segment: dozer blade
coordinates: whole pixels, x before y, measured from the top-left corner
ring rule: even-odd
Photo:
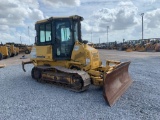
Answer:
[[[103,84],[104,84],[103,87],[103,95],[105,99],[111,107],[114,103],[115,103],[122,94],[127,90],[130,85],[131,85],[132,81],[129,75],[128,70],[128,69],[130,62],[126,62],[122,63],[110,73],[107,73],[106,77]]]

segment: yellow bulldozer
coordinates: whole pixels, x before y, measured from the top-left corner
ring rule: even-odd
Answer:
[[[106,60],[106,65],[103,66],[100,58],[98,50],[88,45],[86,41],[81,39],[81,22],[83,19],[83,17],[76,15],[67,17],[51,17],[48,19],[41,20],[36,22],[35,27],[36,31],[35,44],[32,48],[31,53],[30,52],[31,57],[30,61],[22,62],[22,67],[24,71],[26,71],[24,67],[26,63],[27,64],[33,64],[34,66],[32,69],[31,74],[32,78],[40,82],[49,81],[55,84],[69,89],[78,92],[84,91],[88,89],[91,84],[103,87],[103,96],[111,107],[116,101],[128,88],[131,85],[132,81],[128,73],[128,69],[130,62],[123,62],[110,60]]]

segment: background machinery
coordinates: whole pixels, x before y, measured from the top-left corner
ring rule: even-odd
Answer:
[[[19,54],[19,47],[15,46],[15,43],[6,43],[6,45],[10,51],[10,57],[13,57]]]
[[[0,47],[0,61],[1,59],[5,59],[9,57],[10,57],[10,52],[9,48],[5,45],[4,46],[1,42]]]
[[[155,50],[156,52],[160,52],[160,43],[157,43],[155,46]]]
[[[156,51],[156,52],[160,51],[159,46],[160,41],[157,39],[150,39],[145,45],[146,51],[151,51],[152,52]]]
[[[138,41],[135,45],[135,51],[143,52],[146,51],[145,46],[145,44],[143,40],[138,40]]]
[[[123,62],[110,60],[106,60],[105,66],[103,66],[99,56],[98,50],[88,45],[86,41],[81,40],[81,22],[83,19],[83,17],[76,15],[72,16],[66,17],[51,17],[48,19],[37,21],[35,25],[36,33],[35,46],[32,47],[31,54],[30,52],[31,57],[30,61],[26,62],[22,62],[22,67],[25,72],[24,65],[32,63],[34,66],[31,72],[32,78],[33,78],[40,82],[45,81],[49,81],[55,84],[69,89],[78,92],[86,90],[91,84],[103,87],[103,95],[105,99],[109,104],[110,106],[114,104],[119,97],[125,92],[132,82],[128,72],[128,69],[130,62]]]
[[[21,53],[30,54],[32,47],[32,45],[20,44],[15,44],[16,47],[19,48],[19,53]]]
[[[25,54],[30,54],[32,47],[33,46],[26,46],[25,50]]]

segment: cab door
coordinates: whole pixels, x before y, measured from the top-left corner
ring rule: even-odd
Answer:
[[[72,27],[71,25],[71,21],[68,19],[59,19],[61,20],[56,20],[54,21],[55,31],[54,29],[55,33],[55,39],[53,47],[54,49],[53,48],[54,52],[53,50],[54,55],[53,56],[55,60],[66,60],[71,59],[71,56],[74,44],[74,41],[71,28]]]

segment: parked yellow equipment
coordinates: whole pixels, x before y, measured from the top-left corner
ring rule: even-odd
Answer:
[[[10,57],[14,57],[16,55],[16,51],[14,45],[7,45],[10,50],[10,55],[11,53]]]
[[[17,47],[15,47],[16,55],[20,54],[19,53],[19,48]]]
[[[140,41],[136,44],[135,45],[135,51],[143,52],[146,51],[144,43],[142,40],[138,40]]]
[[[20,53],[24,52],[26,54],[30,54],[32,47],[33,46],[30,46],[22,44],[16,44],[16,48],[17,46],[19,48],[19,52],[22,52]]]
[[[160,52],[160,43],[157,43],[155,47],[155,51],[158,52]]]
[[[24,50],[25,54],[30,54],[32,47],[33,46],[26,46],[25,51]]]
[[[8,48],[10,52],[10,57],[12,57],[19,54],[19,47],[15,46],[15,43],[6,43],[6,45]]]
[[[1,45],[0,48],[0,61],[1,59],[5,59],[9,57],[10,57],[10,52],[8,48],[9,47],[4,46],[6,45]]]
[[[83,19],[83,17],[76,15],[72,16],[66,17],[51,17],[48,19],[37,21],[35,25],[36,33],[36,39],[35,45],[32,49],[31,54],[31,60],[27,62],[22,62],[22,67],[25,72],[24,65],[27,64],[33,63],[34,66],[31,72],[32,78],[33,78],[40,82],[45,81],[52,81],[54,84],[62,86],[71,90],[79,92],[88,89],[89,85],[93,84],[94,85],[103,87],[103,95],[105,99],[109,104],[110,106],[114,104],[118,98],[122,95],[131,84],[132,82],[128,72],[128,69],[130,62],[123,62],[117,61],[107,60],[105,66],[103,66],[99,56],[98,50],[88,45],[87,46],[87,41],[83,41],[81,38],[81,22]]]

